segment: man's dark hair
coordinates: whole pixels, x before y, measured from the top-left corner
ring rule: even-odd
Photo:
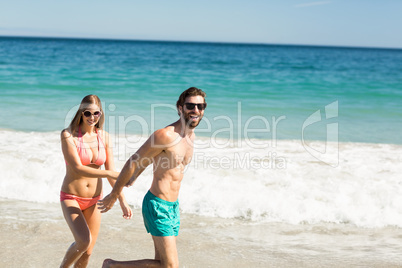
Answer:
[[[194,87],[190,87],[181,94],[176,104],[176,106],[179,113],[179,106],[183,106],[186,98],[190,96],[201,96],[204,98],[204,102],[205,104],[206,93],[202,90],[198,88]],[[180,116],[180,113],[179,114]]]

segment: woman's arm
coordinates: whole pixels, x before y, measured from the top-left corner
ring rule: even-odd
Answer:
[[[111,143],[109,134],[105,131],[102,131],[103,140],[105,145],[106,155],[105,169],[108,170],[115,171],[114,159],[113,154],[113,148],[112,143]],[[127,202],[125,197],[123,193],[121,193],[118,198],[119,200],[120,205],[123,212],[123,217],[129,220],[132,216],[132,211]],[[117,178],[113,179],[112,178],[108,178],[108,180],[111,186],[114,187]]]
[[[105,177],[113,179],[117,179],[119,173],[111,170],[105,170],[97,169],[82,165],[81,161],[78,154],[77,149],[75,144],[71,133],[67,130],[63,130],[61,133],[61,143],[63,155],[65,160],[70,167],[78,174],[82,176],[88,177],[99,178]]]
[[[110,141],[110,137],[108,133],[106,131],[102,130],[101,135],[103,138],[104,143],[105,147],[106,155],[105,169],[108,170],[115,171],[115,167],[114,160],[112,144]]]

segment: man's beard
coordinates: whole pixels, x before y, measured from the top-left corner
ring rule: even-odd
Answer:
[[[198,115],[194,113],[185,113],[184,111],[184,118],[186,126],[187,126],[191,129],[193,129],[198,126],[202,119],[202,115]],[[198,121],[193,121],[191,117],[193,116],[198,116]]]

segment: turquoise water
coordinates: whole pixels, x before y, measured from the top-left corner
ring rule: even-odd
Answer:
[[[43,203],[59,203],[60,184],[65,173],[65,162],[61,153],[59,132],[68,124],[83,96],[93,93],[101,98],[106,115],[106,127],[115,141],[113,152],[117,170],[121,170],[129,155],[135,153],[153,129],[169,124],[178,118],[174,105],[180,93],[191,85],[206,90],[208,105],[204,119],[197,130],[198,134],[212,138],[198,138],[191,163],[187,168],[180,195],[182,213],[215,218],[237,219],[244,223],[283,223],[314,228],[315,224],[334,224],[342,229],[349,224],[361,228],[400,228],[402,221],[401,211],[402,181],[401,134],[402,50],[229,44],[46,39],[0,38],[0,168],[4,179],[0,180],[0,198]],[[126,195],[128,203],[139,209],[151,182],[152,170],[148,168]],[[243,225],[234,225],[234,230],[244,230]],[[234,144],[226,143],[225,138],[233,138]],[[260,139],[250,143],[246,136]],[[105,183],[104,193],[110,192],[110,187]],[[296,241],[301,241],[306,237],[304,232]]]
[[[308,140],[327,140],[327,124],[336,124],[338,128],[337,137],[339,141],[402,144],[402,111],[400,104],[402,93],[402,50],[324,47],[164,42],[92,40],[19,38],[0,38],[0,88],[1,110],[0,128],[22,131],[44,132],[61,130],[67,124],[80,101],[86,94],[97,94],[103,102],[107,118],[106,128],[114,133],[147,135],[156,128],[166,125],[178,119],[174,106],[180,93],[192,85],[207,91],[208,108],[198,131],[200,135],[218,137],[244,137],[246,129],[247,137],[263,139],[301,139],[302,135]],[[305,124],[313,114],[314,124]],[[317,119],[316,111],[320,111],[321,120]]]

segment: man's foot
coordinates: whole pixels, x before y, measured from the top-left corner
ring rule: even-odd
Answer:
[[[114,261],[111,259],[105,259],[103,263],[102,268],[110,268],[110,266]]]

